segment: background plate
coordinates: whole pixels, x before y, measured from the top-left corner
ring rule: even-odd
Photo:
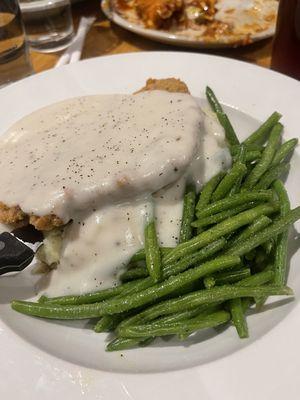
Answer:
[[[139,35],[158,42],[179,46],[204,49],[215,48],[225,48],[236,47],[240,44],[228,43],[212,42],[208,42],[170,33],[163,31],[155,30],[151,29],[147,29],[141,26],[132,23],[122,17],[111,8],[110,4],[110,0],[102,0],[101,5],[102,10],[106,17],[115,23],[123,28]],[[273,36],[275,32],[275,26],[265,31],[252,36],[252,43],[261,40],[266,39]]]
[[[32,12],[42,11],[42,10],[54,8],[59,6],[60,5],[65,5],[65,0],[56,0],[55,5],[52,4],[54,3],[50,0],[41,0],[35,1],[37,0],[30,1],[27,0],[27,2],[23,0],[23,2],[21,1],[19,2],[21,10],[26,10],[27,12],[31,11]],[[71,0],[72,4],[80,2],[87,1],[88,0]]]

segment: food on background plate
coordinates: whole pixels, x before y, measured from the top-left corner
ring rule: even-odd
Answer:
[[[65,225],[46,234],[41,256],[45,262],[58,267],[50,272],[50,286],[38,302],[12,301],[13,309],[26,314],[42,317],[60,319],[100,318],[94,332],[115,331],[117,338],[107,346],[110,351],[148,344],[154,337],[175,334],[183,339],[199,329],[217,326],[232,321],[240,337],[249,337],[245,313],[253,303],[260,307],[270,295],[293,295],[292,289],[286,287],[288,226],[300,218],[300,207],[290,211],[288,196],[279,178],[289,170],[288,159],[297,144],[296,138],[281,144],[282,126],[279,122],[281,115],[275,111],[258,130],[242,143],[211,89],[207,87],[206,94],[212,110],[201,108],[184,83],[173,79],[149,80],[145,88],[133,95],[92,96],[68,100],[33,113],[13,126],[5,136],[0,147],[1,159],[5,162],[22,147],[28,167],[32,168],[25,180],[31,191],[20,190],[21,165],[13,162],[4,176],[5,183],[0,192],[4,207],[19,207],[24,214],[38,218],[48,215],[56,215]],[[50,171],[45,168],[51,158],[54,162]]]
[[[263,34],[270,31],[274,31],[276,20],[278,5],[277,0],[162,0],[111,0],[112,8],[125,19],[132,23],[144,26],[149,29],[162,30],[178,35],[197,39],[209,43],[213,42],[243,44],[251,43],[253,36]]]

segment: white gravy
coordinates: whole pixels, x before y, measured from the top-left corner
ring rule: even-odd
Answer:
[[[61,254],[60,264],[57,269],[53,270],[49,280],[47,292],[54,296],[63,293],[76,293],[81,294],[93,290],[110,287],[116,284],[118,273],[135,252],[143,247],[144,237],[144,227],[148,218],[152,216],[152,204],[144,200],[124,204],[109,206],[89,212],[79,212],[74,218],[72,223],[64,230],[63,246]]]
[[[55,104],[33,113],[21,120],[11,127],[0,143],[0,159],[1,181],[0,200],[7,205],[19,205],[24,212],[39,215],[54,213],[66,222],[71,218],[76,210],[108,204],[146,193],[151,193],[176,180],[183,174],[190,163],[198,147],[198,134],[202,120],[202,114],[193,97],[186,94],[153,91],[132,95],[105,95],[81,97]]]
[[[145,224],[149,218],[155,217],[160,245],[171,247],[177,245],[180,229],[184,190],[187,181],[193,181],[199,189],[208,179],[221,170],[229,167],[231,160],[228,152],[224,147],[224,132],[215,118],[207,110],[203,113],[195,100],[189,95],[155,91],[132,95],[90,96],[68,100],[37,111],[15,124],[7,133],[0,143],[0,166],[2,171],[0,191],[0,200],[9,205],[19,204],[24,211],[40,215],[54,213],[65,221],[74,220],[64,231],[61,256],[59,266],[48,275],[46,293],[52,296],[74,293],[82,293],[112,286],[117,283],[118,274],[135,252],[143,247]]]

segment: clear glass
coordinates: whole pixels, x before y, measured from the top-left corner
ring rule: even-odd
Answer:
[[[0,3],[0,87],[4,85],[27,76],[33,73],[28,51],[28,47],[26,43],[23,25],[19,6],[17,0],[1,0]]]
[[[70,0],[20,0],[20,5],[23,17],[28,42],[32,49],[42,52],[53,52],[61,50],[69,46],[74,36],[74,31],[71,10]]]

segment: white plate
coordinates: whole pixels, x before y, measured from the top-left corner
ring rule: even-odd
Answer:
[[[236,47],[241,44],[231,43],[207,42],[203,40],[199,40],[181,35],[170,33],[166,31],[162,31],[151,29],[147,29],[139,25],[130,22],[122,17],[111,8],[110,4],[110,0],[102,0],[101,5],[102,10],[106,17],[112,21],[116,24],[127,30],[147,38],[155,41],[173,45],[186,47],[197,48],[219,48]],[[273,36],[275,32],[275,26],[267,30],[256,34],[251,36],[252,43],[261,40],[266,39]]]
[[[60,6],[64,6],[68,4],[68,0],[41,0],[23,1],[21,0],[19,3],[21,10],[21,11],[32,12],[36,12],[54,9]],[[72,5],[73,4],[78,2],[85,1],[87,0],[71,0]]]
[[[295,291],[296,300],[292,302],[283,301],[283,306],[275,309],[276,301],[263,312],[249,317],[251,339],[240,341],[232,327],[217,335],[213,330],[206,331],[189,340],[189,346],[176,341],[156,342],[149,348],[131,350],[120,353],[106,353],[104,349],[106,334],[95,334],[91,329],[82,329],[83,323],[70,322],[66,324],[31,318],[11,311],[7,302],[13,298],[29,298],[33,292],[33,278],[28,272],[7,278],[0,278],[0,399],[45,400],[55,399],[122,400],[184,399],[193,400],[280,400],[288,395],[288,400],[298,400],[300,391],[299,375],[300,363],[299,333],[300,329],[300,269],[300,252],[292,258],[289,282]],[[10,125],[23,116],[43,106],[74,96],[101,93],[130,93],[141,87],[148,77],[179,77],[185,81],[194,95],[203,98],[205,86],[210,85],[227,108],[238,131],[244,137],[274,110],[282,111],[286,139],[299,135],[300,83],[277,73],[248,64],[220,57],[183,53],[148,52],[96,58],[38,74],[0,90],[1,119],[0,132],[4,132]],[[297,150],[287,184],[293,206],[299,203],[300,195],[299,179],[300,158]],[[291,237],[290,252],[294,253],[299,243],[293,230]]]

